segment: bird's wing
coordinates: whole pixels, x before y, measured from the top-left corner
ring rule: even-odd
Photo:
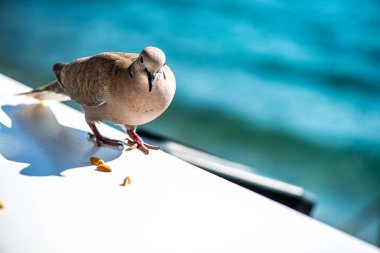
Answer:
[[[81,58],[63,65],[57,65],[57,71],[55,67],[54,70],[58,80],[66,91],[66,93],[70,95],[71,99],[82,105],[89,106],[98,106],[104,104],[107,100],[109,92],[115,81],[115,68],[121,68],[118,66],[122,65],[124,70],[127,70],[134,58],[134,54],[116,53],[102,53],[91,57]]]

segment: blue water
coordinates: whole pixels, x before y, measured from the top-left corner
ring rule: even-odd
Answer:
[[[105,51],[139,52],[145,46],[154,45],[163,49],[167,56],[167,64],[171,66],[177,78],[177,93],[172,106],[162,117],[144,127],[227,158],[251,166],[255,172],[302,186],[316,195],[318,203],[314,216],[318,219],[370,242],[376,244],[376,227],[379,222],[379,212],[363,215],[365,207],[380,195],[380,5],[377,0],[360,0],[280,1],[271,0],[177,1],[28,1],[1,1],[0,6],[0,71],[35,88],[53,78],[51,64]],[[356,224],[357,230],[346,224]]]

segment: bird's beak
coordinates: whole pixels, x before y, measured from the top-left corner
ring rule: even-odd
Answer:
[[[146,73],[147,72],[149,84],[149,92],[153,91],[152,90],[154,85],[154,81],[156,77],[156,74],[154,74],[152,75],[147,69]]]

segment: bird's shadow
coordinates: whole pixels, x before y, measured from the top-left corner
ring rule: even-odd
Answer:
[[[105,146],[98,147],[91,141],[87,139],[87,132],[61,125],[57,120],[52,110],[47,106],[40,104],[33,104],[27,105],[21,104],[16,106],[10,105],[5,105],[0,107],[11,120],[11,128],[0,122],[0,154],[6,159],[11,161],[30,164],[19,172],[20,174],[31,176],[49,176],[53,175],[60,176],[62,172],[68,169],[86,166],[90,165],[89,160],[89,156],[96,156],[101,157],[105,162],[115,159],[120,156],[123,151],[117,148]]]

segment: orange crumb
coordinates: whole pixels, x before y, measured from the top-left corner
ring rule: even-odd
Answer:
[[[106,165],[103,163],[104,164],[100,164],[97,168],[96,170],[104,172],[112,172],[112,168],[111,170],[110,166]]]
[[[91,164],[99,166],[100,165],[104,164],[104,161],[101,159],[97,157],[90,157],[90,162]]]
[[[131,184],[131,179],[128,175],[124,180],[122,185],[125,186]]]

